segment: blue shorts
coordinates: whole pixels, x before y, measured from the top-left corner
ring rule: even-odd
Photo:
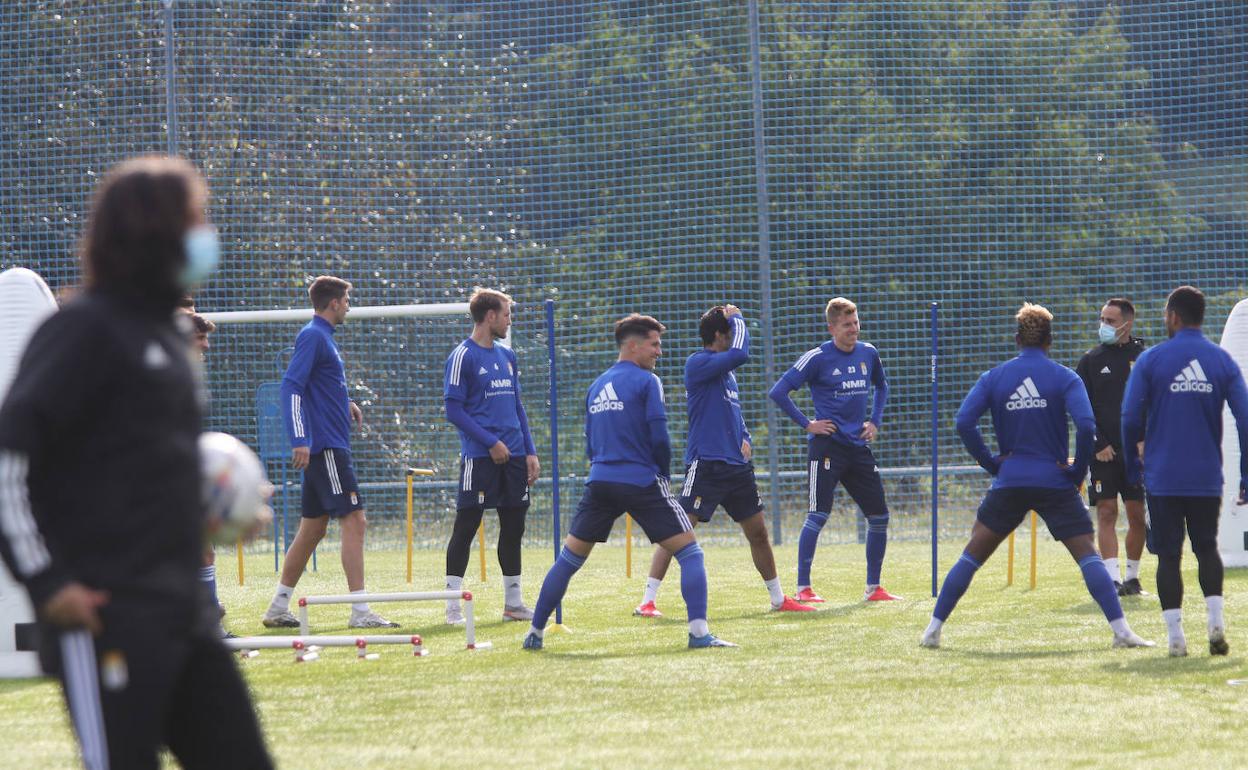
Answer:
[[[364,507],[364,501],[355,475],[349,450],[328,448],[310,456],[309,465],[304,469],[302,492],[302,518],[317,518],[328,515],[335,518],[340,518]]]
[[[527,461],[525,457],[513,455],[506,463],[496,464],[489,456],[472,458],[461,457],[457,503],[457,510],[476,508],[489,509],[502,507],[528,509],[530,498],[527,480]]]
[[[588,482],[569,528],[569,534],[581,540],[589,542],[605,542],[608,538],[615,520],[627,512],[654,544],[692,529],[692,524],[679,502],[671,493],[667,481],[656,478],[656,482],[645,487],[617,482],[597,481]]]
[[[1076,488],[1072,486],[1068,488],[1018,487],[991,489],[983,499],[977,513],[977,520],[999,535],[1008,535],[1021,524],[1029,511],[1034,510],[1044,521],[1054,540],[1063,541],[1072,537],[1093,533],[1092,519]]]
[[[838,482],[842,484],[850,496],[868,517],[889,514],[884,491],[876,460],[868,446],[847,445],[829,436],[815,436],[809,441],[808,510],[824,513],[831,513],[834,491]]]
[[[1176,496],[1163,496],[1148,494],[1146,542],[1150,552],[1159,556],[1181,556],[1185,537],[1190,539],[1193,552],[1217,548],[1218,529],[1222,500],[1218,497]]]
[[[718,506],[722,506],[734,521],[740,522],[763,510],[762,500],[757,488],[753,463],[741,465],[717,460],[694,460],[686,470],[684,483],[679,500],[686,513],[702,522],[709,522]]]

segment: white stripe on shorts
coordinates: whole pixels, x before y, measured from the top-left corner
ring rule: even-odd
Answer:
[[[85,631],[74,631],[62,634],[60,642],[65,690],[71,716],[81,747],[84,767],[90,770],[108,770],[108,751],[100,698],[96,655],[90,634]]]
[[[810,463],[808,486],[808,494],[809,500],[808,507],[808,511],[815,511],[817,504],[817,483],[818,461],[813,459]]]
[[[684,486],[682,490],[682,496],[687,497],[691,495],[695,480],[696,473],[699,460],[694,460],[689,469],[686,476]]]
[[[336,466],[335,456],[332,449],[325,449],[324,454],[326,465],[327,473],[330,483],[332,494],[342,494],[342,489]]]
[[[671,494],[668,480],[656,476],[660,492],[676,514],[683,531],[692,531],[693,527],[687,515],[678,500]]]
[[[465,457],[464,460],[464,469],[462,483],[462,491],[466,492],[471,491],[472,473],[473,467],[473,458]]]

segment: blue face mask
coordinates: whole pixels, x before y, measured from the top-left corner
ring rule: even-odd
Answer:
[[[1108,324],[1101,322],[1098,333],[1100,342],[1106,345],[1110,345],[1115,343],[1118,335],[1118,330],[1114,327]]]
[[[184,239],[184,247],[186,254],[186,264],[180,276],[180,280],[183,286],[188,288],[199,284],[214,272],[219,262],[220,250],[219,240],[216,230],[209,225],[199,225],[187,232]]]

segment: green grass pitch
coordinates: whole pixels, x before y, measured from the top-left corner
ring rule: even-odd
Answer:
[[[892,544],[885,565],[886,586],[907,600],[879,607],[862,605],[862,547],[832,544],[819,549],[814,586],[829,600],[818,613],[773,615],[745,545],[707,547],[712,630],[741,649],[685,650],[686,629],[675,564],[658,600],[667,617],[656,621],[631,617],[643,586],[648,549],[636,551],[633,578],[625,579],[623,548],[601,546],[574,580],[564,610],[570,633],[547,632],[547,650],[532,654],[519,649],[525,624],[500,622],[501,590],[492,553],[489,582],[467,581],[479,598],[479,637],[494,643],[493,650],[464,652],[462,629],[442,626],[440,602],[376,606],[424,638],[433,655],[417,660],[404,647],[378,647],[380,661],[356,661],[354,649],[326,648],[317,662],[295,665],[289,652],[270,650],[240,663],[258,705],[269,745],[280,766],[289,768],[734,767],[1160,767],[1235,766],[1244,761],[1243,715],[1248,708],[1248,688],[1227,683],[1248,676],[1247,571],[1229,571],[1226,589],[1231,656],[1211,659],[1205,647],[1204,614],[1190,555],[1185,559],[1189,659],[1171,659],[1157,649],[1113,650],[1107,626],[1061,545],[1041,542],[1039,588],[1027,590],[1027,552],[1020,548],[1015,586],[1006,589],[1004,552],[987,563],[946,627],[941,650],[922,650],[916,643],[932,609],[927,545]],[[0,681],[0,767],[72,767],[77,759],[57,687],[53,683]],[[236,563],[223,551],[217,564],[230,628],[239,635],[266,632],[258,622],[274,583],[271,557],[248,557],[247,586],[237,586]],[[369,552],[369,590],[405,590],[403,553]],[[1139,633],[1163,645],[1165,633],[1156,598],[1126,599],[1128,618]],[[342,591],[341,570],[332,554],[322,554],[321,571],[302,580],[296,595]],[[440,588],[442,554],[426,550],[416,554],[416,591]],[[312,607],[313,632],[345,633],[346,607]],[[532,604],[551,552],[526,551],[525,598]],[[795,548],[788,544],[777,552],[785,591],[792,591]],[[946,543],[941,560],[946,568],[958,549]],[[1146,556],[1144,583],[1152,583],[1154,562]]]

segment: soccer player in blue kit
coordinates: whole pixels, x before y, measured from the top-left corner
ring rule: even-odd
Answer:
[[[856,304],[839,296],[829,301],[824,312],[832,339],[804,354],[773,386],[768,395],[808,435],[809,485],[808,515],[799,539],[798,554],[797,600],[803,602],[824,602],[811,588],[810,574],[819,534],[829,518],[835,486],[839,481],[867,517],[866,557],[867,567],[864,601],[887,601],[899,599],[880,586],[880,576],[886,549],[889,514],[878,466],[869,445],[877,434],[888,395],[888,384],[875,346],[858,340],[860,325]],[[789,393],[809,384],[816,416],[812,421],[793,402]],[[871,417],[866,419],[868,394],[873,390]]]
[[[528,487],[538,479],[540,465],[520,395],[519,369],[515,352],[495,342],[505,338],[511,325],[513,299],[500,291],[478,288],[470,298],[469,306],[474,325],[472,335],[455,348],[447,360],[444,382],[444,402],[448,420],[457,427],[461,441],[460,480],[455,521],[446,556],[446,589],[460,591],[475,536],[486,508],[496,508],[500,522],[497,553],[504,584],[503,620],[532,620],[532,612],[523,602],[521,588],[521,546],[530,499]],[[451,625],[465,622],[459,599],[447,601],[446,618]]]
[[[732,305],[711,307],[700,319],[699,334],[705,347],[688,357],[685,366],[686,401],[689,421],[685,480],[679,500],[692,524],[709,521],[719,505],[741,526],[749,543],[753,561],[768,590],[773,611],[808,612],[814,609],[782,594],[754,474],[750,434],[743,420],[734,370],[749,359],[749,332],[740,310]],[[658,617],[662,614],[655,605],[656,595],[672,559],[665,548],[656,547],[642,603],[633,611],[635,616]]]
[[[290,599],[312,553],[326,533],[330,516],[341,523],[341,561],[351,594],[364,594],[364,543],[367,520],[349,449],[351,425],[362,425],[363,416],[359,406],[349,399],[343,359],[333,336],[337,326],[344,323],[350,308],[351,283],[333,276],[319,276],[307,289],[315,316],[299,331],[281,388],[284,419],[292,450],[292,466],[303,471],[302,513],[298,529],[284,560],[280,581],[262,623],[267,627],[298,627],[299,622],[289,611]],[[352,602],[349,623],[350,628],[386,628],[399,626],[372,611],[366,601]]]
[[[1224,480],[1221,448],[1224,405],[1229,405],[1235,419],[1241,453],[1238,503],[1248,502],[1248,393],[1240,367],[1224,349],[1205,338],[1201,330],[1205,309],[1205,296],[1193,286],[1180,286],[1169,295],[1165,310],[1165,323],[1170,339],[1140,354],[1128,380],[1122,407],[1122,427],[1128,482],[1138,484],[1142,479],[1147,490],[1150,550],[1158,556],[1156,583],[1163,616],[1167,625],[1170,656],[1180,657],[1188,655],[1181,614],[1183,584],[1180,569],[1185,530],[1198,563],[1198,579],[1206,601],[1209,648],[1212,655],[1228,655],[1223,614],[1223,568],[1217,539]],[[1143,468],[1136,446],[1144,439]]]
[[[736,647],[710,634],[707,621],[707,584],[703,553],[695,538],[689,518],[670,490],[671,445],[667,429],[662,382],[652,370],[661,354],[661,336],[666,327],[650,316],[633,314],[616,321],[614,334],[619,352],[618,361],[595,380],[586,397],[586,436],[590,473],[562,551],[546,575],[534,611],[532,625],[522,644],[525,649],[542,650],[544,633],[549,616],[565,594],[571,578],[582,567],[596,542],[606,542],[615,520],[627,511],[651,540],[673,554],[681,567],[681,591],[688,609],[689,648]]]
[[[1052,314],[1042,306],[1025,303],[1016,315],[1019,355],[983,374],[965,398],[957,415],[957,429],[970,454],[994,479],[979,508],[968,545],[944,580],[929,625],[920,639],[922,647],[939,647],[942,627],[980,567],[1033,508],[1043,518],[1053,538],[1062,542],[1080,567],[1088,591],[1100,607],[1113,630],[1113,647],[1154,646],[1134,633],[1126,622],[1114,583],[1095,547],[1091,518],[1078,492],[1094,450],[1095,421],[1086,390],[1077,373],[1049,359],[1047,353],[1052,341]],[[990,411],[1001,453],[995,457],[986,445],[977,424],[984,411]],[[1073,463],[1068,464],[1067,413],[1076,426],[1076,449]]]

